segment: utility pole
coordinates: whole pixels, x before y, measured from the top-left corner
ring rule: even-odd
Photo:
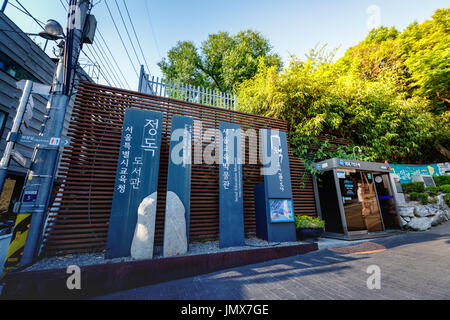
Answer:
[[[8,258],[14,255],[19,261],[16,266],[23,267],[33,262],[37,255],[43,235],[43,229],[50,200],[60,155],[59,145],[53,146],[36,146],[22,193],[21,203],[16,222],[31,218],[26,239],[19,244],[13,245],[14,239],[12,241],[7,256],[7,264]],[[91,5],[89,0],[70,0],[68,10],[68,18],[67,33],[65,41],[64,52],[61,53],[47,106],[47,110],[41,134],[42,137],[50,137],[57,140],[61,139],[67,107],[73,90],[73,81],[75,77],[75,70],[82,47],[85,30],[90,12]],[[23,252],[17,254],[11,251],[22,245]]]

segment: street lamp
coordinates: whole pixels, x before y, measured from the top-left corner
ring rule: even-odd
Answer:
[[[62,26],[55,20],[51,19],[46,22],[46,23],[44,27],[44,30],[39,33],[40,34],[38,35],[47,40],[53,40],[64,39],[64,32]]]
[[[358,146],[355,146],[353,149],[353,154],[356,161],[357,159],[357,155],[356,157],[355,149],[357,149],[359,153],[362,153],[362,149]]]

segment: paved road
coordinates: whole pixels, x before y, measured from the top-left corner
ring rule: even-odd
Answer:
[[[190,278],[144,287],[100,297],[102,299],[194,300],[253,300],[340,299],[450,299],[450,221],[427,232],[409,233],[371,241],[387,248],[382,252],[359,254],[353,253],[347,254],[326,250],[317,251],[307,254],[227,270]],[[366,281],[371,275],[366,272],[370,265],[379,266],[381,273],[381,289],[368,290]]]

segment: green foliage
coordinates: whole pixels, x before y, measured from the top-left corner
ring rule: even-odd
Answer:
[[[260,61],[258,71],[252,79],[243,81],[238,90],[238,106],[241,111],[283,119],[288,123],[290,142],[294,153],[303,159],[309,172],[315,174],[312,163],[341,154],[353,159],[352,150],[354,146],[360,146],[364,153],[358,154],[359,160],[399,163],[420,163],[446,161],[436,149],[438,145],[448,146],[450,142],[450,111],[445,111],[445,102],[429,92],[438,90],[437,85],[448,87],[449,80],[447,70],[449,66],[447,54],[449,49],[447,38],[450,30],[442,27],[448,24],[448,10],[438,10],[431,21],[427,21],[423,25],[413,24],[402,33],[395,29],[381,28],[372,30],[367,38],[358,45],[348,50],[344,57],[334,62],[334,51],[330,51],[324,46],[313,49],[304,61],[294,57],[284,71]],[[430,65],[439,69],[432,72],[424,67],[423,77],[437,77],[432,81],[419,81],[421,68],[408,68],[420,62],[420,56],[431,50],[446,51],[432,58],[439,60],[439,67],[434,63]],[[347,147],[330,144],[333,137],[343,138],[351,143]],[[439,94],[444,98],[446,90],[439,88]],[[420,50],[419,41],[429,51]],[[439,33],[442,37],[432,38]],[[430,27],[436,32],[428,32]],[[417,43],[412,40],[415,35]],[[316,139],[324,136],[329,138]]]
[[[188,41],[180,42],[168,52],[168,56],[158,63],[158,64],[167,80],[180,81],[188,84],[205,88],[218,89],[223,92],[231,93],[236,85],[240,84],[244,80],[252,78],[256,73],[261,60],[270,66],[274,66],[278,69],[282,67],[281,59],[278,55],[272,52],[272,48],[268,40],[262,36],[258,31],[246,30],[234,35],[224,32],[209,35],[208,39],[202,43],[201,48],[196,48],[193,43]]]
[[[411,193],[413,192],[420,193],[424,192],[425,188],[424,186],[424,182],[413,182],[409,183],[405,183],[401,184],[403,192],[406,193]]]
[[[302,216],[299,215],[295,216],[295,222],[296,228],[324,228],[325,226],[325,222],[319,218],[318,217]]]
[[[442,176],[433,176],[434,181],[437,186],[443,185],[447,185],[450,184],[450,175],[446,175]]]
[[[446,184],[448,185],[441,185],[439,186],[439,190],[443,192],[444,193],[450,193],[450,184]]]
[[[447,206],[450,206],[450,193],[446,194],[444,196],[444,201],[446,202]]]
[[[429,203],[428,198],[428,194],[424,193],[412,192],[409,194],[411,202],[412,201],[421,201],[422,205],[423,203],[424,205]]]
[[[439,192],[440,191],[439,187],[438,187],[431,186],[426,188],[426,192],[431,196],[436,196]]]

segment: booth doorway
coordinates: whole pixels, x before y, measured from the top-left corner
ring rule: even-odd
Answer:
[[[373,174],[365,172],[346,171],[338,171],[338,175],[346,222],[348,232],[357,232],[361,231],[366,232],[379,232],[384,230],[383,223],[378,202],[373,180]]]
[[[389,181],[389,174],[374,174],[374,180],[379,203],[383,221],[386,229],[399,229],[400,227],[399,223],[394,199],[392,190],[391,185]]]

